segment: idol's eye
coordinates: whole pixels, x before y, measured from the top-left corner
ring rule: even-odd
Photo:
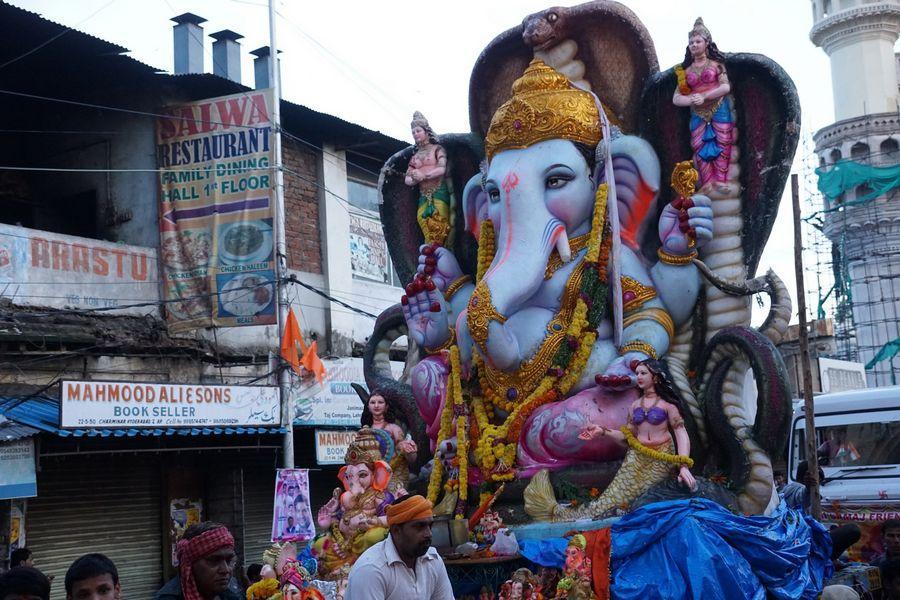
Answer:
[[[499,202],[500,198],[500,193],[498,188],[494,187],[488,187],[486,191],[488,195],[490,202],[494,203]]]
[[[549,13],[547,17],[547,21],[550,23],[555,23],[558,19],[558,15],[555,13]]]
[[[566,185],[570,178],[557,175],[552,175],[547,178],[546,183],[546,187],[549,189],[557,189],[561,188]]]

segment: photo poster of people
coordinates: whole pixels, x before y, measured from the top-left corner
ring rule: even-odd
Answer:
[[[272,542],[281,542],[308,541],[314,537],[315,533],[310,504],[308,469],[278,469],[276,476],[273,517]]]

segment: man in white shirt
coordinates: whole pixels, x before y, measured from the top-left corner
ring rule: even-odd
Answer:
[[[350,570],[345,600],[453,600],[454,596],[444,563],[435,549],[431,545],[432,503],[420,495],[397,498],[386,510],[390,532],[387,538],[371,547],[362,554]]]

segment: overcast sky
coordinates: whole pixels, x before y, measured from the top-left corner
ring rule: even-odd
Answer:
[[[467,102],[469,73],[478,55],[494,36],[519,23],[525,15],[550,7],[552,0],[452,0],[445,2],[414,2],[394,0],[387,2],[278,0],[278,46],[282,53],[283,96],[287,99],[402,139],[409,139],[408,125],[413,110],[422,110],[438,133],[468,131]],[[759,52],[777,61],[796,82],[802,104],[802,135],[794,170],[802,175],[801,159],[812,152],[811,134],[834,121],[829,59],[808,40],[813,15],[809,0],[759,0],[755,2],[631,0],[625,3],[642,19],[653,38],[661,68],[668,68],[683,58],[687,34],[697,16],[702,16],[720,49],[727,52]],[[173,70],[172,17],[188,11],[209,19],[204,25],[206,34],[229,28],[243,35],[243,84],[254,85],[250,50],[269,44],[267,4],[261,0],[11,0],[14,4],[63,24],[129,48],[133,57],[167,72]],[[790,197],[786,195],[759,270],[773,267],[794,291]],[[211,39],[206,37],[205,69],[211,72]],[[814,180],[801,178],[801,193],[814,191]],[[66,44],[64,35],[54,44]]]

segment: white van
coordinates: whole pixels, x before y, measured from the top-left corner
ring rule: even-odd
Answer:
[[[890,519],[900,519],[900,385],[822,395],[814,397],[816,444],[825,478],[821,488],[823,522],[830,523],[856,522],[862,530],[862,539],[850,550],[851,559],[867,561],[883,552],[881,544],[881,523]],[[789,448],[789,481],[796,481],[797,464],[806,458],[804,403],[795,403]]]

